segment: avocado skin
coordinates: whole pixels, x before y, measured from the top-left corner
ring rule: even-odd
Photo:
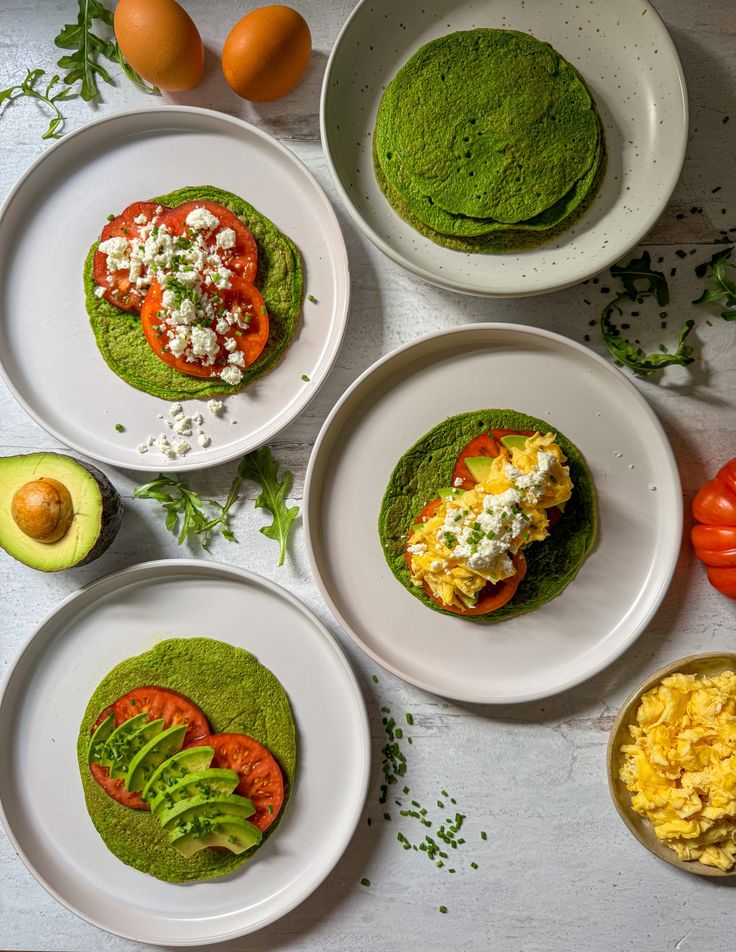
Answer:
[[[231,873],[252,857],[275,831],[285,814],[296,780],[297,758],[297,732],[287,694],[275,675],[247,651],[211,638],[196,638],[163,640],[149,651],[121,662],[105,676],[91,697],[81,722],[77,745],[78,762],[85,800],[91,820],[108,849],[124,863],[163,881],[175,883],[210,879]],[[285,785],[285,800],[279,815],[264,833],[260,844],[238,855],[225,851],[205,849],[189,858],[184,857],[169,843],[169,834],[161,829],[157,818],[148,811],[128,809],[110,798],[93,778],[86,761],[90,730],[102,711],[123,694],[143,684],[156,684],[181,693],[199,707],[208,719],[213,733],[244,733],[253,737],[269,749],[281,767]]]
[[[1,547],[12,557],[36,570],[49,573],[84,566],[99,558],[110,546],[116,537],[122,524],[124,509],[122,501],[117,491],[105,474],[90,463],[65,454],[45,453],[26,454],[0,459],[0,493],[4,490],[1,473],[3,461],[13,462],[26,458],[30,467],[36,464],[41,458],[50,458],[65,465],[70,462],[83,469],[95,480],[99,491],[102,506],[100,523],[95,543],[82,559],[71,564],[52,567],[31,563],[18,556],[7,542]],[[44,476],[43,470],[34,470],[29,468],[28,481]],[[72,487],[66,484],[75,503],[75,493]],[[57,474],[63,483],[64,478],[63,474]],[[43,549],[39,549],[39,554],[43,555]]]
[[[571,441],[549,422],[509,409],[486,409],[461,414],[448,418],[427,433],[403,454],[392,472],[380,509],[378,531],[385,558],[393,574],[407,590],[429,608],[458,620],[481,625],[500,622],[535,609],[561,593],[576,574],[594,543],[597,529],[597,502],[592,476],[580,452]],[[487,615],[464,616],[442,609],[419,587],[413,585],[405,556],[407,537],[417,514],[437,495],[437,487],[450,484],[457,456],[471,439],[491,429],[513,429],[555,433],[557,442],[567,458],[574,489],[571,498],[566,504],[564,515],[544,541],[531,543],[523,549],[527,564],[527,573],[510,602]]]

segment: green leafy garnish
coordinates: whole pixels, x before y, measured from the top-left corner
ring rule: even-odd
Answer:
[[[621,330],[611,321],[614,313],[623,314],[620,302],[641,300],[654,296],[661,308],[669,303],[669,291],[664,274],[651,268],[651,260],[648,251],[644,251],[640,259],[633,259],[625,266],[614,266],[610,269],[612,276],[621,279],[625,289],[603,308],[600,321],[602,336],[609,351],[616,361],[629,367],[636,373],[644,376],[675,364],[686,366],[694,360],[693,347],[685,343],[696,322],[687,320],[679,332],[677,349],[673,354],[662,348],[660,353],[646,354],[642,348],[634,345],[621,335]]]
[[[145,499],[152,499],[160,502],[166,513],[165,525],[168,530],[178,535],[177,541],[180,545],[186,540],[192,540],[198,537],[204,549],[208,549],[211,536],[217,530],[227,541],[237,541],[229,525],[230,510],[238,498],[242,480],[238,474],[234,478],[224,506],[215,500],[204,500],[186,484],[175,478],[160,474],[157,478],[136,488],[133,493],[134,498]],[[215,515],[208,515],[207,508],[217,511]]]
[[[255,502],[256,507],[266,509],[272,513],[273,521],[270,525],[261,527],[260,532],[269,538],[279,543],[279,566],[283,565],[285,557],[287,540],[290,529],[299,512],[299,506],[286,507],[285,500],[293,482],[293,474],[286,470],[279,481],[278,474],[279,465],[274,461],[269,447],[265,446],[247,455],[241,462],[237,470],[241,477],[256,482],[262,490]]]
[[[36,88],[38,81],[45,76],[45,71],[41,69],[27,70],[27,75],[21,83],[0,91],[0,105],[24,97],[32,98],[44,103],[52,109],[54,114],[51,118],[47,131],[43,134],[42,139],[55,139],[60,138],[65,119],[58,107],[57,103],[70,97],[73,93],[69,88],[63,88],[54,94],[53,89],[60,81],[59,75],[53,75],[44,90]]]
[[[706,304],[715,303],[725,306],[725,310],[721,311],[721,317],[727,320],[736,320],[736,282],[729,276],[728,269],[736,270],[736,266],[728,260],[731,256],[734,247],[729,247],[715,253],[709,261],[702,263],[695,268],[695,272],[698,277],[708,277],[710,284],[693,303],[698,304]]]
[[[70,86],[80,82],[80,96],[88,102],[98,97],[98,79],[111,84],[112,80],[106,68],[99,62],[100,58],[119,64],[128,78],[140,88],[149,93],[160,94],[158,88],[147,83],[127,62],[114,38],[104,38],[93,32],[96,21],[109,28],[113,26],[113,13],[99,0],[78,0],[78,14],[76,23],[64,25],[54,41],[60,49],[72,51],[58,59],[58,66],[67,72],[63,81]]]

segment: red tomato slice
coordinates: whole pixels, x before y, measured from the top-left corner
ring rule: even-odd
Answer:
[[[111,273],[107,269],[107,255],[97,250],[94,255],[93,272],[96,283],[105,289],[104,298],[119,308],[126,311],[139,311],[148,289],[139,289],[129,281],[129,269],[121,269]],[[103,229],[100,238],[101,242],[113,237],[124,237],[129,240],[138,236],[144,225],[156,216],[156,210],[162,207],[152,202],[137,202],[130,205],[118,216],[109,221]],[[141,216],[146,216],[146,223],[136,223],[135,219]]]
[[[138,687],[123,695],[102,711],[90,733],[112,712],[115,717],[116,726],[136,715],[144,712],[149,714],[149,720],[164,719],[163,730],[180,723],[187,723],[184,746],[191,745],[210,733],[210,725],[202,711],[186,697],[166,688],[152,686]],[[109,778],[109,768],[93,763],[90,768],[93,777],[109,796],[124,806],[134,809],[150,809],[138,793],[125,791],[125,778]]]
[[[732,492],[718,477],[705,482],[693,500],[692,508],[693,516],[698,522],[710,525],[736,526],[736,493]]]
[[[168,210],[160,219],[160,223],[170,229],[172,234],[183,236],[190,230],[186,223],[187,216],[194,210],[199,208],[207,210],[218,219],[219,224],[211,231],[197,232],[203,234],[211,250],[216,251],[226,268],[242,277],[246,281],[252,283],[256,277],[258,258],[257,246],[252,233],[242,221],[226,207],[218,203],[206,201],[191,201]],[[235,233],[235,245],[227,249],[216,247],[216,233],[225,228],[231,228]]]
[[[715,478],[723,483],[732,493],[736,494],[736,457],[725,464],[718,472]]]
[[[244,734],[220,733],[201,738],[188,746],[210,746],[216,751],[211,766],[234,770],[241,778],[235,792],[251,800],[257,812],[249,819],[263,832],[276,818],[284,803],[284,782],[281,770],[275,758],[265,747],[252,737]]]
[[[720,592],[730,598],[736,599],[736,567],[719,567],[707,566],[707,573],[710,583]]]
[[[424,591],[435,603],[443,609],[461,615],[483,615],[488,614],[504,605],[513,598],[519,584],[526,574],[526,561],[522,553],[519,552],[511,557],[516,570],[514,575],[497,583],[488,583],[479,593],[477,602],[472,608],[451,606],[446,605],[439,597],[434,594],[427,583],[423,584]],[[442,503],[443,499],[439,498],[430,502],[418,515],[414,523],[425,522],[433,516]],[[412,558],[411,553],[406,551],[406,559],[410,572]]]
[[[184,355],[176,356],[167,348],[168,340],[159,313],[162,307],[163,289],[157,281],[152,282],[141,310],[141,325],[149,346],[160,359],[181,372],[191,376],[207,378],[218,375],[227,364],[227,352],[224,348],[224,342],[229,336],[235,340],[237,349],[242,352],[246,366],[250,366],[260,355],[268,340],[270,327],[269,318],[264,301],[256,287],[238,276],[232,276],[230,289],[217,289],[216,294],[228,310],[237,304],[250,319],[247,329],[225,335],[216,335],[221,348],[221,355],[214,364],[208,366],[185,359]]]

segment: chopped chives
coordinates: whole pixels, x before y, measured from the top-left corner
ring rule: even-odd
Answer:
[[[445,914],[447,913],[447,907],[441,904],[438,908],[440,913]]]
[[[366,878],[362,878],[360,882],[365,887],[369,887],[370,885],[370,880]]]

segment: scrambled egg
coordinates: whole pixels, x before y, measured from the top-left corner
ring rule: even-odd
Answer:
[[[408,541],[413,585],[421,586],[426,582],[430,589],[445,605],[462,608],[474,605],[480,591],[489,582],[495,583],[514,575],[515,569],[511,557],[527,544],[545,539],[549,533],[547,509],[564,503],[570,498],[572,487],[566,460],[552,433],[536,433],[526,439],[525,444],[493,459],[484,481],[473,488],[444,498],[434,515],[415,527]]]
[[[637,724],[629,727],[633,742],[620,748],[625,758],[618,775],[633,794],[632,807],[636,812],[650,820],[657,836],[675,851],[680,860],[698,860],[705,865],[729,871],[736,860],[736,673],[729,671],[714,677],[678,674],[665,678],[660,684],[643,695],[637,713]]]

